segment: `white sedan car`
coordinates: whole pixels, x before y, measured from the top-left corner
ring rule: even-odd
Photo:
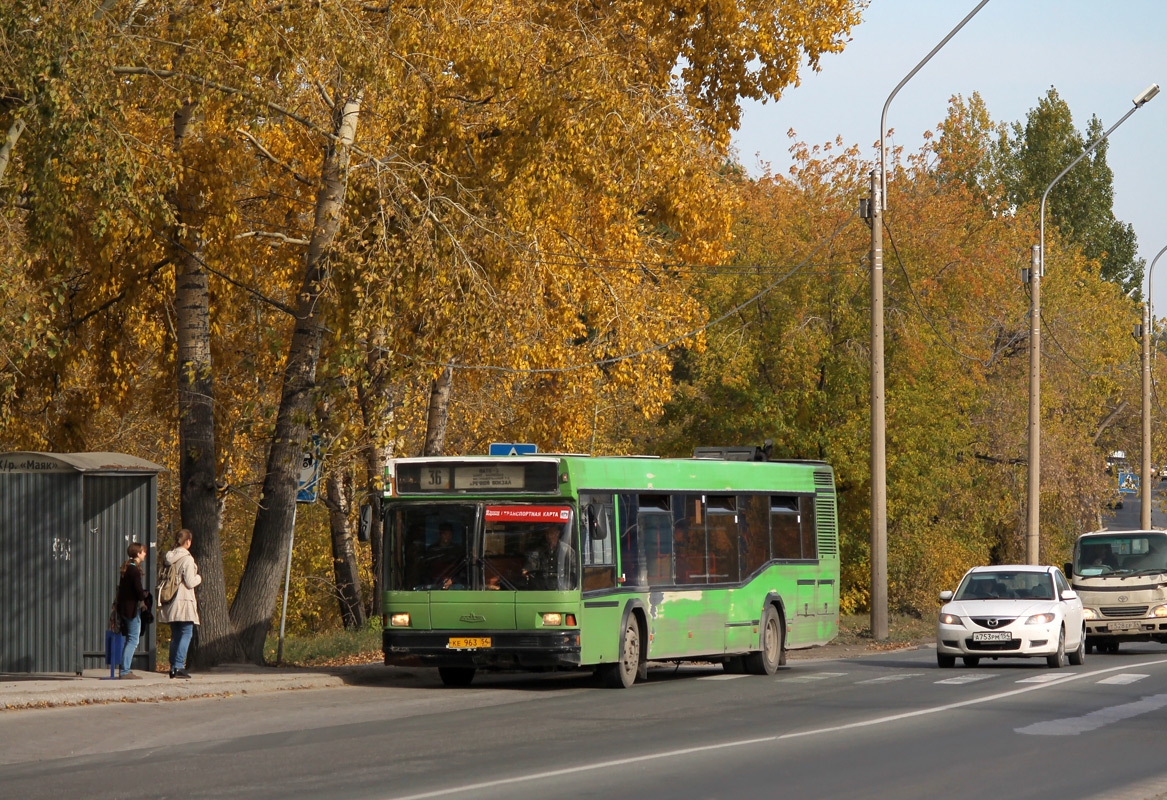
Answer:
[[[1007,565],[974,567],[964,575],[955,593],[946,591],[939,594],[943,604],[938,621],[937,661],[940,668],[952,668],[958,655],[967,666],[975,666],[983,657],[1046,657],[1049,667],[1060,668],[1068,655],[1071,664],[1082,665],[1085,655],[1085,632],[1082,603],[1058,568],[1050,566]]]

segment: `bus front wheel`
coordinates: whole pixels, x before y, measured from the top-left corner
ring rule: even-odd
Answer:
[[[442,683],[447,686],[456,687],[462,687],[469,686],[473,680],[476,670],[474,667],[439,667],[438,670]]]
[[[604,683],[611,688],[629,688],[635,683],[641,664],[641,647],[638,618],[630,613],[623,632],[618,662],[611,664],[605,664],[600,667],[599,672]]]
[[[758,675],[773,675],[784,661],[784,628],[781,620],[773,606],[767,604],[762,618],[761,651],[751,653],[743,657],[745,668],[748,673]]]

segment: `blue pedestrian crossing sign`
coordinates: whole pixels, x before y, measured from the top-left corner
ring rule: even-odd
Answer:
[[[489,455],[494,456],[504,456],[527,455],[536,454],[538,451],[537,446],[533,444],[517,443],[492,443],[489,447]]]
[[[309,449],[302,453],[299,475],[296,503],[315,503],[317,497],[322,463],[319,441],[319,437],[314,436]]]

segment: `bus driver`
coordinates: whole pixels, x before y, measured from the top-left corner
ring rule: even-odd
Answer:
[[[522,571],[523,576],[534,582],[537,588],[549,590],[568,590],[574,588],[577,565],[576,553],[569,544],[561,539],[561,530],[559,525],[550,525],[545,530],[546,544],[528,553],[525,565]]]

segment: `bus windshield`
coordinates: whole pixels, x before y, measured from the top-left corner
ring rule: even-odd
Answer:
[[[394,591],[455,590],[564,591],[578,587],[579,557],[573,532],[571,507],[564,505],[549,506],[466,503],[413,503],[392,508],[387,516],[390,532],[391,552],[387,554],[390,567],[387,586]]]
[[[1167,571],[1167,535],[1143,532],[1126,534],[1117,532],[1111,535],[1082,537],[1075,545],[1073,564],[1074,574],[1086,577],[1113,575],[1147,574]]]

